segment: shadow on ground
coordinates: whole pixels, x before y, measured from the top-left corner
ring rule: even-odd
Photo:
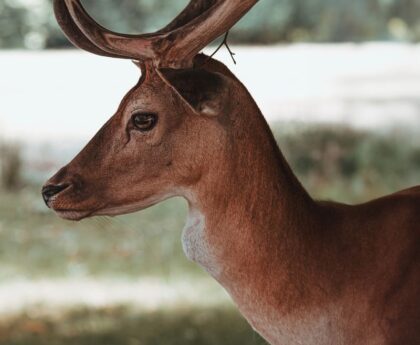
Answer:
[[[69,344],[86,345],[179,345],[183,344],[208,345],[261,345],[266,344],[251,328],[235,309],[227,308],[205,308],[201,309],[181,308],[169,311],[139,312],[126,307],[119,307],[95,310],[85,310],[81,309],[54,316],[41,316],[22,315],[14,319],[2,322],[0,326],[0,345],[65,345]]]

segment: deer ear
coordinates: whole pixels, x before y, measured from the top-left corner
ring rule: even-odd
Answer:
[[[203,69],[190,69],[186,70],[172,69],[161,69],[157,71],[166,84],[170,86],[181,99],[194,113],[209,116],[217,116],[227,110],[227,99],[228,91],[226,78],[221,74],[207,71]]]
[[[133,64],[139,68],[141,70],[145,69],[144,68],[144,64],[137,60],[131,60]]]

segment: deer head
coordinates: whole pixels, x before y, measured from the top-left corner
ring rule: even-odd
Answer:
[[[95,215],[116,215],[140,210],[172,196],[181,195],[211,169],[217,169],[217,164],[210,166],[206,163],[206,157],[222,158],[226,154],[229,141],[229,116],[245,96],[246,91],[240,83],[222,64],[203,55],[198,54],[200,50],[235,24],[258,0],[194,0],[167,26],[154,34],[136,35],[117,34],[101,27],[87,14],[79,0],[54,0],[54,10],[60,26],[73,44],[85,50],[100,55],[134,60],[141,70],[141,78],[137,85],[124,97],[117,111],[78,155],[46,183],[42,192],[46,204],[64,218],[76,220]]]

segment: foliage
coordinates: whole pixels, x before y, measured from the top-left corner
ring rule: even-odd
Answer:
[[[86,276],[131,278],[149,276],[169,277],[180,274],[196,276],[201,274],[201,270],[185,258],[180,241],[182,228],[186,214],[185,203],[179,199],[171,200],[137,214],[116,218],[98,217],[77,223],[62,220],[47,209],[40,195],[40,187],[34,188],[27,187],[18,193],[0,193],[0,280],[22,277],[33,279],[45,277],[82,277]]]
[[[381,40],[414,41],[420,40],[420,2],[416,0],[299,0],[261,0],[257,5],[232,31],[231,39],[236,42],[247,43],[298,42],[300,41],[315,42],[327,42]],[[56,48],[70,45],[59,29],[52,14],[52,0],[0,0],[0,47],[9,48]],[[98,21],[115,30],[130,33],[151,31],[163,27],[189,1],[185,0],[170,1],[166,0],[107,0],[101,1],[83,0],[83,4]]]
[[[13,191],[17,189],[22,186],[21,177],[22,160],[21,153],[21,149],[19,145],[15,144],[10,144],[0,143],[0,188],[7,189],[5,190]]]
[[[251,328],[235,309],[228,307],[207,308],[186,307],[170,310],[141,313],[126,307],[112,308],[93,310],[80,309],[54,317],[33,318],[28,314],[9,321],[0,328],[0,345],[7,345],[69,345],[73,344],[82,345],[179,345],[220,345],[224,344],[235,345],[261,345],[266,344]]]
[[[377,134],[366,131],[356,131],[349,128],[331,127],[325,127],[321,130],[317,128],[300,129],[287,133],[277,135],[278,141],[295,172],[303,183],[313,194],[319,198],[337,199],[346,202],[362,202],[368,199],[390,193],[420,183],[420,150],[419,143],[414,142],[398,133],[385,135]],[[283,132],[278,129],[278,133]]]
[[[181,232],[186,216],[186,203],[179,199],[170,200],[136,214],[113,218],[104,217],[85,220],[79,223],[69,222],[59,219],[46,208],[39,193],[40,185],[33,188],[29,186],[17,193],[3,192],[0,196],[0,280],[18,276],[32,278],[47,276],[110,276],[133,277],[154,275],[168,277],[179,274],[195,276],[202,275],[201,269],[185,259],[180,243]],[[420,145],[398,133],[385,135],[334,127],[312,128],[295,130],[287,126],[276,125],[274,129],[281,148],[299,178],[314,197],[330,199],[349,203],[361,202],[420,183]]]

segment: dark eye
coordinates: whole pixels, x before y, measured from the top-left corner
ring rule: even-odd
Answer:
[[[152,113],[137,113],[132,116],[132,122],[135,128],[136,129],[140,131],[149,131],[154,128],[157,122],[157,115]]]

